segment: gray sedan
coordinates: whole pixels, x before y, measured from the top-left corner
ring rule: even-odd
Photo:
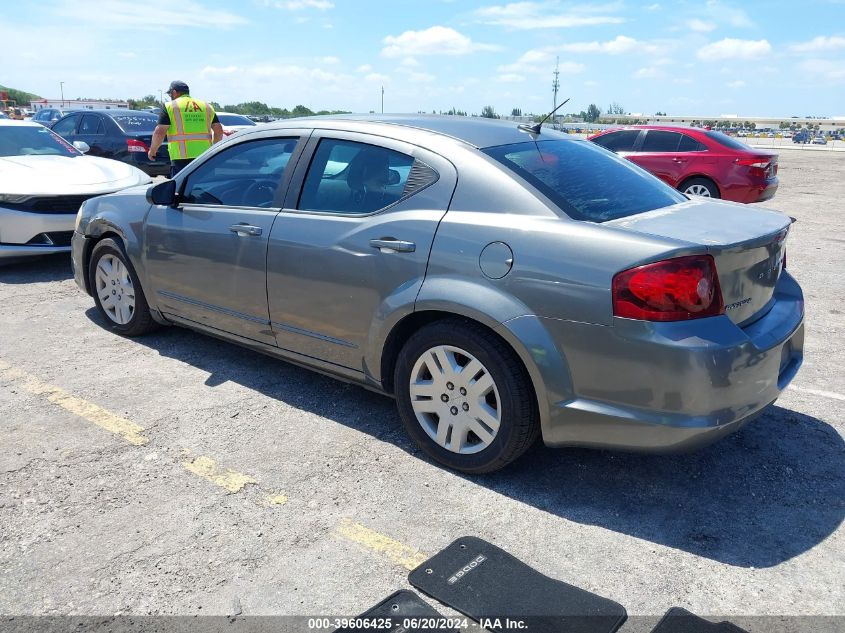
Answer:
[[[636,166],[591,143],[550,130],[464,117],[349,116],[292,120],[254,128],[214,146],[172,180],[91,199],[81,208],[73,241],[74,275],[116,333],[136,337],[162,324],[178,324],[395,396],[406,431],[435,461],[468,473],[492,472],[517,458],[541,435],[546,444],[652,451],[686,450],[709,443],[742,426],[774,401],[795,375],[803,359],[803,295],[785,268],[789,217],[773,211],[710,199],[689,199]]]

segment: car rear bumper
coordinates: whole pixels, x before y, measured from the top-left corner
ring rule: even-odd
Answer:
[[[76,220],[76,213],[35,213],[0,207],[0,259],[45,255],[70,251],[69,239]]]
[[[658,323],[616,318],[612,327],[548,319],[541,319],[559,349],[564,351],[572,391],[559,400],[547,399],[542,431],[545,444],[552,446],[582,446],[652,452],[672,452],[688,450],[711,443],[747,423],[773,402],[792,380],[803,361],[803,296],[797,283],[785,272],[779,280],[771,310],[749,326],[740,328],[725,316],[682,322]]]

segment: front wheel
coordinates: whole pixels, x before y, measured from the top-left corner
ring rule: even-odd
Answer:
[[[494,472],[515,460],[531,446],[539,434],[539,419],[535,397],[528,374],[519,359],[507,344],[492,333],[462,320],[452,319],[433,323],[422,328],[409,339],[400,353],[395,371],[394,382],[399,411],[408,435],[433,459],[455,470],[475,474]]]
[[[98,309],[105,318],[112,330],[129,337],[139,336],[155,329],[157,325],[152,317],[138,278],[121,245],[113,239],[106,238],[95,244],[91,257],[89,268],[89,283]]]

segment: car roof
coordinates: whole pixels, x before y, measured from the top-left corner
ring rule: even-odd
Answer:
[[[484,148],[530,141],[534,137],[525,131],[519,129],[517,122],[496,120],[478,117],[439,115],[389,114],[349,114],[347,115],[333,115],[286,119],[267,124],[263,129],[281,129],[306,126],[321,127],[337,127],[348,130],[353,129],[363,131],[387,131],[385,126],[399,126],[410,130],[420,130],[456,139],[480,149]],[[569,140],[566,134],[558,132],[546,126],[537,140]]]
[[[101,114],[109,116],[120,115],[148,115],[154,117],[158,117],[155,113],[145,110],[135,110],[123,108],[112,108],[90,109],[84,109],[68,110],[66,114],[76,114],[80,113],[93,114]]]

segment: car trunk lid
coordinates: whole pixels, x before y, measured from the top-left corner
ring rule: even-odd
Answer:
[[[778,212],[715,200],[695,199],[684,203],[608,222],[605,225],[676,240],[692,247],[701,246],[700,252],[706,252],[714,257],[724,301],[726,314],[733,322],[743,325],[763,315],[770,307],[775,286],[783,269],[785,241],[792,219]]]

